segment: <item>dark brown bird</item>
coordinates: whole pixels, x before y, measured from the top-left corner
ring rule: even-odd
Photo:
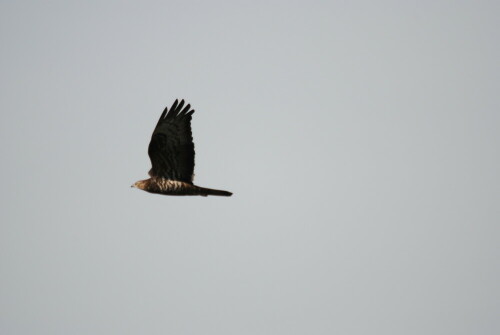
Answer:
[[[231,192],[200,187],[193,184],[194,160],[195,151],[190,123],[194,112],[189,104],[183,108],[184,104],[184,99],[180,103],[176,99],[170,109],[165,108],[154,130],[148,149],[148,153],[152,164],[152,169],[148,172],[151,178],[144,180],[138,181],[131,186],[152,193],[181,196],[188,195],[198,195],[205,196],[209,195],[224,196],[232,196]]]

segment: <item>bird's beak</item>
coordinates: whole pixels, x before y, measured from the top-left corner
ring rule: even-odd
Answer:
[[[136,186],[132,185],[131,184],[131,188],[134,188]]]

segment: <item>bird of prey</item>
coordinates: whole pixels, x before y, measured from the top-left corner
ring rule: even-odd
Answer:
[[[152,168],[149,172],[150,178],[145,180],[138,181],[131,186],[152,193],[181,196],[188,195],[198,195],[205,196],[209,195],[224,196],[232,196],[231,192],[200,187],[193,184],[194,160],[195,152],[191,129],[191,119],[194,112],[189,104],[184,107],[184,100],[176,100],[170,108],[165,108],[153,132],[148,149],[148,153],[152,164]]]

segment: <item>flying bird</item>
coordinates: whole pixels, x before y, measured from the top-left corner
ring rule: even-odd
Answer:
[[[232,192],[201,187],[193,184],[194,160],[195,154],[191,128],[191,121],[194,110],[192,110],[190,104],[184,107],[184,100],[176,100],[170,108],[165,108],[153,132],[148,149],[148,154],[152,164],[152,168],[149,172],[150,178],[145,180],[138,181],[131,186],[152,193],[181,196],[188,195],[197,195],[206,196],[210,195],[223,196],[231,196]]]

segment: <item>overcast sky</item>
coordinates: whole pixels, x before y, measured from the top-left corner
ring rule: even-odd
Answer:
[[[0,334],[120,334],[291,335],[314,334],[500,334],[500,203],[500,64],[500,3],[494,1],[237,1],[1,1],[0,6],[0,146],[2,186],[0,190]],[[233,197],[166,197],[129,188],[137,180],[146,178],[150,165],[146,149],[158,116],[176,98],[184,98],[195,108],[192,124],[196,153],[195,183],[234,192]]]

